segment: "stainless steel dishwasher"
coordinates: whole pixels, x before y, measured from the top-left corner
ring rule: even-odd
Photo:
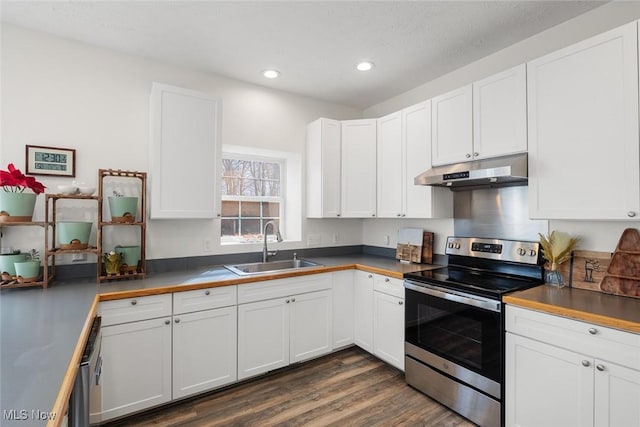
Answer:
[[[97,417],[100,413],[102,409],[101,378],[102,359],[100,354],[101,350],[102,337],[101,328],[101,317],[96,317],[93,322],[76,377],[69,404],[68,417],[69,427],[86,427],[99,421]]]

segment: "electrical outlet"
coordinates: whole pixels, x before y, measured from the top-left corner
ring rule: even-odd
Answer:
[[[307,245],[310,246],[317,246],[321,244],[321,236],[318,234],[309,234],[307,237]]]
[[[71,259],[72,262],[86,261],[86,254],[84,253],[73,253]]]
[[[204,239],[203,242],[203,251],[206,252],[211,252],[212,250],[212,244],[210,239]]]
[[[389,235],[385,235],[383,241],[385,243],[383,244],[388,246],[390,242],[390,237]]]

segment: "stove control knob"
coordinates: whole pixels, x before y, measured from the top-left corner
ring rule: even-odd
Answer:
[[[448,248],[453,249],[454,245],[454,244],[450,242],[449,244],[448,242]]]
[[[537,251],[533,249],[531,249],[529,254],[530,256],[535,257],[537,255]]]
[[[454,245],[455,249],[460,249],[461,246],[460,243],[455,243]]]
[[[526,254],[527,253],[525,248],[519,248],[518,250],[518,254],[521,256],[525,256]]]

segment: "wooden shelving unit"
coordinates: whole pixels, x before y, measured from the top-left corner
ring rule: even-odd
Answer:
[[[24,282],[19,277],[0,277],[0,289],[10,288],[31,287],[38,287],[47,288],[54,275],[51,274],[45,258],[45,262],[43,263],[42,274],[36,281]],[[0,244],[1,242],[2,234],[5,230],[6,227],[27,226],[38,226],[44,229],[46,243],[48,233],[47,222],[43,221],[36,221],[34,222],[0,222]],[[45,250],[47,247],[45,243]]]
[[[101,204],[98,215],[97,239],[98,249],[98,255],[97,270],[98,282],[126,279],[140,279],[146,277],[146,186],[147,172],[141,172],[106,169],[98,170],[98,196],[102,203],[104,203],[104,180],[113,177],[134,179],[139,180],[140,186],[140,212],[137,214],[134,222],[123,222],[105,221]],[[102,257],[103,251],[103,227],[135,227],[139,228],[140,233],[140,260],[138,264],[135,268],[123,269],[118,273],[114,274],[107,274],[104,268]]]
[[[97,208],[99,212],[102,207],[102,200],[97,196],[91,196],[76,194],[69,195],[63,194],[45,194],[45,217],[48,227],[51,228],[51,235],[52,243],[49,242],[49,232],[45,230],[45,252],[44,263],[49,271],[49,281],[55,277],[56,261],[56,256],[66,254],[74,254],[78,253],[98,255],[100,253],[97,247],[91,246],[85,249],[62,249],[55,246],[57,238],[57,205],[60,200],[92,200],[97,202]]]

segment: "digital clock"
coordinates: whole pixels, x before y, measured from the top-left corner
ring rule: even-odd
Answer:
[[[34,146],[26,145],[26,155],[27,173],[35,175],[47,175],[75,177],[75,149],[52,147]]]

